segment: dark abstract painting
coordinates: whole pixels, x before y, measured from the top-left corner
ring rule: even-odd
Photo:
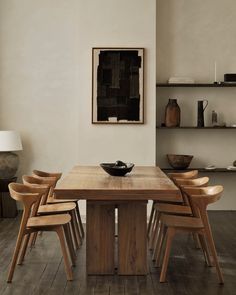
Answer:
[[[144,123],[143,117],[144,115],[143,106],[143,58],[144,48],[93,48],[93,99],[92,123]]]

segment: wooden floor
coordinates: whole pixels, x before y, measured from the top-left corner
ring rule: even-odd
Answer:
[[[15,219],[0,219],[0,295],[11,295],[56,294],[109,294],[116,295],[120,294],[133,295],[138,294],[183,295],[188,294],[194,295],[196,294],[207,295],[236,294],[236,211],[231,211],[223,212],[211,212],[210,217],[216,244],[225,280],[225,285],[221,287],[218,283],[214,268],[206,267],[200,250],[195,250],[191,237],[183,235],[178,237],[175,241],[172,251],[168,271],[168,283],[159,284],[159,278],[160,270],[154,267],[150,257],[148,261],[149,269],[149,274],[146,276],[135,277],[119,276],[86,276],[85,263],[85,242],[79,251],[77,259],[77,266],[73,268],[74,276],[74,282],[67,282],[65,274],[59,246],[56,236],[52,233],[46,233],[38,239],[36,247],[28,253],[24,265],[17,266],[12,284],[6,284],[6,273],[7,273],[14,246],[19,224],[19,217]]]

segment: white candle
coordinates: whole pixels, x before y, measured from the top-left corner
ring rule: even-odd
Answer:
[[[216,74],[217,70],[217,65],[215,60],[214,65],[214,81],[217,82],[217,72]]]

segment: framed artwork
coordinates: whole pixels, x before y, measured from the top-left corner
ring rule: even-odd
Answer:
[[[92,51],[92,123],[97,124],[144,124],[144,48],[93,48]]]

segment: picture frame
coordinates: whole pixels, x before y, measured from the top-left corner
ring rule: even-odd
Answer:
[[[144,124],[144,48],[120,48],[106,47],[102,48],[94,47],[92,50],[92,124]]]

